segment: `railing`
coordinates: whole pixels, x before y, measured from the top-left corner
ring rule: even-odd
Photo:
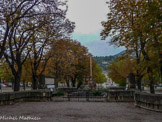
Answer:
[[[26,91],[14,92],[0,93],[0,105],[11,104],[13,104],[17,102],[28,101],[47,101],[51,99],[52,95],[50,91],[48,90],[35,90],[31,91]]]
[[[67,95],[67,96],[58,97],[59,99],[59,101],[79,101],[98,102],[109,102],[113,101],[118,102],[134,102],[135,100],[135,105],[143,108],[162,112],[162,94],[151,94],[139,92],[132,90],[114,90],[102,91],[101,95],[95,95],[90,91],[86,90],[82,90],[82,91],[73,92],[69,92]],[[52,93],[48,90],[34,90],[32,91],[28,91],[14,92],[4,93],[0,93],[0,105],[11,104],[13,104],[17,102],[28,101],[47,101],[51,100],[52,96]],[[53,98],[54,101],[57,100],[57,96]]]
[[[101,102],[106,100],[107,96],[102,95],[98,95],[98,97],[96,94],[96,96],[91,93],[92,92],[86,91],[81,94],[78,92],[72,93],[71,95],[71,93],[67,95],[67,100],[70,101],[86,101],[93,102],[91,101],[95,102],[93,101],[97,102]],[[66,98],[65,96],[64,98]]]
[[[111,90],[107,92],[108,94],[108,101],[114,101],[129,102],[133,102],[134,100],[134,95],[135,91],[133,90],[120,90],[114,91],[116,90]]]
[[[139,107],[151,110],[158,111],[162,112],[162,94],[152,94],[146,93],[136,92],[135,95],[135,105]]]
[[[134,91],[132,90],[119,90],[115,91],[115,90],[104,91],[100,94],[102,95],[94,95],[91,91],[83,90],[82,91],[74,92],[71,93],[71,92],[66,95],[68,96],[63,96],[61,100],[61,97],[58,98],[54,97],[54,101],[87,101],[92,102],[90,101],[97,102],[103,102],[106,101],[104,102],[108,101],[106,102],[114,101],[119,102],[117,101],[122,102],[134,102]]]
[[[127,88],[123,87],[109,87],[109,90],[116,90],[114,91],[121,90],[125,90]]]
[[[76,92],[78,89],[74,87],[75,88],[57,88],[58,91],[69,92]]]

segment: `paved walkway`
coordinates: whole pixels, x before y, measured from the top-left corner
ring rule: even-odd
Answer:
[[[154,112],[155,111],[150,111],[135,107],[133,103],[118,103],[112,102],[114,103],[108,102],[28,102],[26,103],[18,103],[14,105],[0,106],[0,122],[13,122],[13,120],[8,120],[2,121],[2,117],[5,117],[5,119],[9,119],[7,117],[14,119],[14,117],[18,120],[24,122],[28,118],[28,122],[32,122],[33,119],[35,119],[39,122],[162,122],[162,113]]]

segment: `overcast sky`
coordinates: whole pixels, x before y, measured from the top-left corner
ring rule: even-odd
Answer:
[[[68,0],[68,11],[67,16],[71,21],[75,22],[76,26],[75,30],[72,36],[73,38],[81,42],[84,46],[88,47],[89,51],[90,52],[95,56],[100,56],[113,55],[118,53],[123,50],[125,49],[123,48],[116,48],[112,46],[109,46],[108,42],[109,40],[108,38],[107,41],[101,41],[100,33],[102,29],[101,22],[106,20],[106,15],[109,11],[109,10],[106,3],[107,0]]]

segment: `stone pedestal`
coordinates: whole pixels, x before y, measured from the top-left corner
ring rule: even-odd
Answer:
[[[96,88],[96,84],[95,79],[89,76],[85,77],[84,78],[84,83],[82,84],[87,85],[89,85],[87,86],[91,89],[95,89]]]
[[[127,75],[127,79],[128,89],[135,89],[135,84],[136,86],[135,79],[135,75],[132,73],[131,73]]]

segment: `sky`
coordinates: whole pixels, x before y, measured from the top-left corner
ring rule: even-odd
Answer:
[[[105,40],[101,40],[100,33],[101,32],[103,28],[101,24],[102,21],[106,21],[107,19],[107,17],[106,16],[109,11],[108,6],[105,2],[109,0],[68,0],[68,7],[67,18],[74,22],[76,27],[73,34],[72,33],[72,38],[80,42],[81,42],[82,45],[86,46],[89,50],[89,52],[93,54],[95,56],[104,56],[113,55],[118,53],[124,50],[124,48],[123,47],[117,48],[113,46],[110,46],[108,42],[109,42],[110,38],[108,38],[104,41]]]

